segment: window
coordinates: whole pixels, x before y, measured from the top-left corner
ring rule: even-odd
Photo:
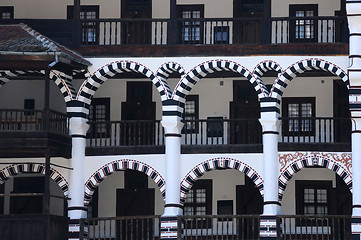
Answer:
[[[96,137],[108,137],[110,132],[110,124],[108,123],[101,123],[102,121],[107,122],[105,121],[110,121],[110,98],[93,98],[89,110],[89,120],[95,123],[91,123],[91,127],[90,132],[91,136]]]
[[[329,191],[332,187],[332,181],[296,181],[296,210],[297,214],[312,215],[325,215],[329,214],[329,203],[328,199]]]
[[[282,98],[282,111],[284,119],[283,124],[283,134],[286,135],[304,134],[313,135],[315,134],[315,120],[313,119],[315,116],[315,97],[311,97],[307,98]]]
[[[180,18],[187,19],[182,21],[181,30],[181,37],[182,43],[186,43],[197,44],[202,43],[203,33],[203,26],[201,22],[196,20],[192,21],[191,19],[196,19],[203,18],[204,16],[204,5],[177,5],[177,17]]]
[[[99,32],[99,24],[96,22],[83,22],[82,25],[82,43],[91,44],[97,44],[98,42],[99,36],[98,38]],[[80,15],[80,19],[99,19],[99,6],[95,5],[89,5],[87,6],[81,6]],[[74,9],[73,6],[68,6],[67,12],[68,18],[69,19],[73,19],[73,13]]]
[[[24,109],[27,110],[34,110],[35,108],[35,99],[24,99]],[[27,116],[32,115],[34,115],[34,111],[25,111],[25,113],[23,113]]]
[[[186,200],[184,206],[184,215],[210,215],[211,213],[212,195],[212,180],[208,179],[206,180],[197,180],[193,186],[191,190],[190,189],[186,196]]]
[[[312,17],[318,16],[318,4],[298,4],[296,5],[290,5],[289,9],[290,11],[290,17],[295,17],[290,26],[291,28],[290,34],[291,32],[290,41],[293,42],[301,41],[304,42],[312,42],[317,41],[317,20],[313,20]]]
[[[13,19],[14,17],[14,7],[10,6],[3,6],[5,7],[0,7],[0,19],[4,20],[7,19]]]
[[[197,120],[199,119],[199,96],[197,95],[188,95],[186,98],[185,108],[184,111],[183,118],[185,122],[185,124],[184,129],[185,133],[194,133],[198,132],[198,124]]]
[[[228,44],[229,42],[229,37],[228,39],[229,31],[229,27],[227,26],[217,26],[215,27],[214,28],[214,43],[217,44]]]

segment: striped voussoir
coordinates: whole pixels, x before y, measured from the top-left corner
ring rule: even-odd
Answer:
[[[280,106],[279,103],[280,102],[285,89],[294,78],[303,73],[307,71],[317,70],[321,70],[329,72],[337,76],[349,87],[349,82],[347,73],[341,68],[334,64],[324,60],[316,58],[309,58],[311,59],[306,59],[299,61],[292,65],[282,72],[280,76],[276,80],[272,88],[270,96],[274,99],[277,99],[277,108],[279,109]]]
[[[4,183],[7,180],[11,177],[12,177],[20,173],[38,173],[46,175],[45,174],[45,164],[37,163],[20,163],[18,164],[13,164],[4,168],[0,171],[0,184]],[[68,194],[69,185],[65,178],[56,170],[52,168],[50,168],[50,175],[51,179],[55,181],[62,190],[65,196],[69,195]]]
[[[281,201],[288,182],[292,177],[296,173],[302,169],[306,167],[314,166],[318,166],[329,169],[334,172],[340,176],[351,191],[352,191],[352,175],[346,168],[335,161],[326,157],[320,156],[316,156],[312,155],[307,157],[302,157],[294,161],[280,174],[278,191],[279,197],[279,201]]]
[[[170,74],[176,72],[180,74],[180,78],[183,78],[184,74],[185,76],[185,71],[183,67],[179,64],[175,62],[168,62],[166,63],[165,63],[157,70],[156,75],[165,85],[167,88],[168,86],[168,97],[171,97],[172,93],[167,83],[167,80]]]
[[[169,87],[166,82],[161,81],[158,77],[156,77],[152,71],[146,67],[139,63],[132,61],[116,61],[118,62],[113,62],[102,67],[94,73],[90,75],[87,79],[82,85],[77,95],[76,99],[89,105],[93,96],[99,87],[107,80],[119,74],[127,72],[134,72],[139,73],[150,79],[156,87],[160,94],[162,100],[167,100],[171,92]]]
[[[209,74],[216,72],[227,71],[232,71],[238,73],[248,79],[254,88],[258,95],[259,99],[267,97],[268,95],[267,89],[260,79],[258,79],[245,67],[233,61],[225,60],[211,60],[202,63],[197,66],[191,70],[183,76],[180,82],[175,88],[172,95],[172,99],[178,102],[185,103],[186,97],[197,83],[201,79],[205,77]]]
[[[271,60],[265,60],[267,61],[263,61],[256,66],[253,72],[256,77],[262,78],[263,74],[269,71],[276,71],[278,74],[279,76],[282,72],[282,69],[279,64]]]
[[[221,169],[225,168],[234,169],[239,171],[247,175],[255,184],[261,195],[263,196],[263,180],[257,172],[252,168],[246,164],[238,160],[230,158],[220,157],[218,158],[210,159],[203,162],[194,167],[184,178],[181,183],[181,195],[180,200],[183,205],[185,201],[186,195],[193,185],[197,179],[204,175],[204,173],[208,172],[214,169]]]
[[[165,196],[165,180],[155,169],[148,165],[142,162],[136,160],[128,159],[121,159],[119,160],[113,161],[103,166],[99,169],[86,181],[85,186],[84,202],[86,206],[88,205],[94,192],[97,187],[106,177],[110,175],[114,172],[129,169],[138,171],[143,173],[150,177],[157,185],[164,199]]]

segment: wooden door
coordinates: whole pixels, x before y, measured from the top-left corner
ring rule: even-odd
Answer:
[[[260,125],[258,121],[256,120],[260,118],[260,109],[258,99],[256,92],[251,84],[247,81],[237,81],[239,80],[233,82],[233,102],[230,103],[231,131],[231,136],[230,140],[232,144],[252,144],[261,143],[262,137],[262,130]]]
[[[345,83],[341,80],[334,80],[333,85],[333,95],[334,99],[333,103],[334,113],[334,142],[340,142],[347,143],[351,141],[351,124],[349,106],[349,96],[347,87]]]
[[[261,21],[264,14],[264,0],[233,0],[233,15],[235,19],[233,30],[233,43],[238,44],[255,44],[260,43],[261,39]]]
[[[122,44],[151,44],[151,22],[146,20],[152,18],[152,0],[121,0],[121,17],[128,19],[144,19],[144,21],[141,20],[137,21],[127,21],[122,23]]]
[[[122,133],[122,144],[129,145],[154,145],[155,131],[155,113],[156,109],[155,102],[152,102],[152,82],[127,82],[127,101],[122,103],[122,120],[128,120],[133,121],[122,126],[121,135]]]
[[[116,189],[116,216],[154,216],[155,196],[155,189],[148,189],[148,176],[143,173],[131,170],[126,170],[124,176],[124,181],[125,189]],[[138,219],[123,221],[117,221],[117,239],[126,239],[139,240],[148,239],[148,237],[153,235],[154,228],[152,219],[145,221]]]

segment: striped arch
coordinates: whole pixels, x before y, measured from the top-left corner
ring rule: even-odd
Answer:
[[[281,98],[285,89],[293,79],[302,73],[308,71],[317,70],[321,70],[329,72],[341,78],[341,79],[349,88],[349,81],[347,73],[343,69],[332,63],[321,59],[313,58],[305,59],[297,62],[286,69],[275,81],[272,88],[270,96],[275,99],[281,100]]]
[[[13,164],[4,168],[0,170],[0,184],[2,184],[11,177],[15,176],[20,173],[40,173],[45,175],[45,164],[39,163],[20,163],[18,164]],[[65,198],[66,196],[67,198],[68,194],[69,185],[65,178],[56,170],[52,168],[50,168],[50,175],[51,179],[55,181],[62,190],[64,194]]]
[[[271,60],[265,60],[267,61],[260,62],[254,69],[253,74],[259,78],[263,78],[262,77],[264,74],[265,73],[272,70],[277,72],[280,76],[282,72],[282,69],[279,64]]]
[[[263,180],[257,172],[252,168],[246,164],[238,160],[231,158],[220,157],[218,158],[210,159],[203,162],[194,167],[184,178],[181,183],[181,187],[180,191],[181,194],[180,201],[183,205],[186,199],[186,195],[193,185],[197,179],[204,175],[205,173],[218,168],[225,168],[234,169],[239,171],[247,175],[255,184],[261,195],[263,196]]]
[[[214,72],[227,71],[232,71],[240,74],[248,79],[254,88],[258,95],[259,100],[268,96],[268,92],[265,86],[261,80],[254,77],[253,73],[251,73],[248,69],[236,62],[227,60],[210,60],[212,61],[207,61],[200,64],[188,72],[181,80],[177,85],[174,90],[172,95],[172,99],[177,102],[179,102],[178,106],[181,106],[180,112],[178,115],[182,114],[184,105],[186,97],[192,89],[201,78],[205,77],[209,74]],[[262,106],[261,109],[262,112]]]
[[[139,63],[132,61],[116,61],[108,64],[102,67],[98,70],[92,74],[86,79],[80,88],[77,94],[76,100],[83,103],[85,109],[81,112],[85,113],[84,118],[86,118],[88,113],[91,100],[95,93],[102,84],[107,80],[113,77],[117,74],[127,72],[136,72],[142,74],[151,80],[156,87],[160,94],[162,102],[163,101],[169,98],[171,94],[171,91],[166,81],[163,81],[154,75],[152,71],[143,65]],[[72,115],[72,113],[69,114]]]
[[[174,72],[178,72],[181,76],[182,79],[185,74],[185,71],[183,67],[179,64],[175,62],[169,62],[162,64],[160,68],[157,70],[156,74],[160,80],[161,79],[163,81],[167,79],[168,79],[169,75]]]
[[[306,167],[315,166],[319,166],[330,170],[336,173],[340,176],[351,191],[352,191],[352,174],[347,169],[347,165],[346,167],[341,164],[337,161],[331,156],[325,155],[312,155],[314,154],[306,156],[301,156],[295,160],[280,174],[279,179],[279,190],[278,188],[279,200],[281,201],[288,182],[290,181],[294,174],[298,172],[302,169]],[[351,155],[349,158],[351,159]]]
[[[148,176],[156,183],[164,199],[165,196],[165,180],[155,169],[148,165],[142,162],[130,159],[121,159],[109,163],[103,166],[99,169],[87,180],[85,184],[85,188],[84,201],[85,205],[88,205],[94,192],[97,187],[106,177],[110,175],[114,172],[127,169],[134,170],[145,173]]]

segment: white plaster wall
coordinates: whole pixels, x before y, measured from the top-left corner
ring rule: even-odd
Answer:
[[[199,179],[212,179],[212,215],[217,215],[217,201],[222,200],[233,200],[233,214],[236,214],[236,185],[245,185],[245,174],[233,169],[228,169],[224,170],[213,170],[207,173]]]
[[[282,214],[289,215],[295,215],[296,213],[296,202],[295,195],[296,197],[295,186],[295,181],[298,180],[332,180],[332,183],[333,187],[336,187],[336,178],[335,173],[328,169],[318,168],[305,168],[300,171],[301,172],[296,173],[288,183],[283,196],[282,202],[282,206],[281,208]]]
[[[341,10],[340,9],[340,0],[301,0],[303,1],[297,0],[289,0],[286,2],[283,0],[272,0],[271,3],[271,13],[272,17],[288,17],[289,15],[289,5],[292,4],[318,4],[318,15],[321,16],[334,16],[335,11]]]
[[[24,109],[24,99],[35,99],[35,110],[42,110],[44,107],[44,103],[45,99],[44,95],[45,91],[45,84],[44,80],[11,80],[4,85],[0,89],[0,108],[11,109]],[[62,112],[66,112],[66,106],[64,98],[56,84],[50,81],[50,109],[55,110]]]

